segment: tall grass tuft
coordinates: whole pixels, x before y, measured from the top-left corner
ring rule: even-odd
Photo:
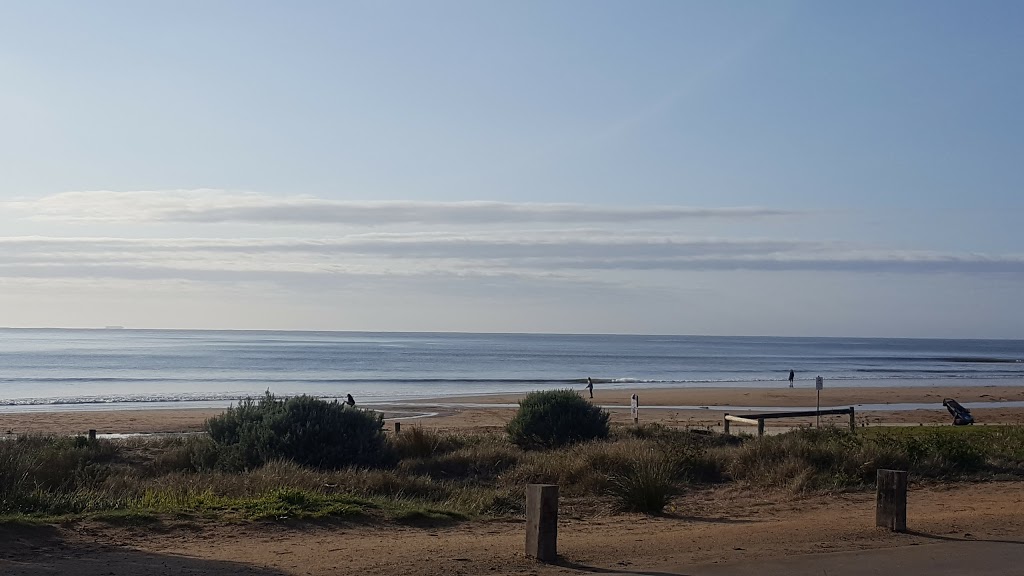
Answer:
[[[653,451],[637,453],[624,472],[610,477],[608,491],[614,498],[620,510],[656,514],[660,514],[677,490],[675,481],[677,473],[675,462],[664,454]]]

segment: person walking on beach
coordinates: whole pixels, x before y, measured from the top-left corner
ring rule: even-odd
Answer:
[[[589,393],[591,399],[593,399],[593,385],[591,377],[587,376],[587,385],[586,387]]]
[[[345,402],[345,404],[349,406],[349,407],[353,407],[355,406],[355,402],[353,397],[351,394],[347,394]]]
[[[794,387],[794,382],[795,374],[793,370],[791,369],[789,373],[789,387],[792,388]]]

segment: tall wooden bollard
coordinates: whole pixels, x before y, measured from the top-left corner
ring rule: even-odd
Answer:
[[[876,489],[876,526],[882,526],[898,532],[903,532],[907,531],[906,514],[908,475],[907,471],[885,470],[880,468],[877,472]]]
[[[88,430],[88,437],[89,441],[96,441],[97,437],[97,432],[95,429],[92,429]]]
[[[401,422],[394,422],[394,430],[396,434],[400,433],[401,427]]]
[[[554,562],[557,558],[557,527],[558,505],[558,485],[529,484],[527,488],[526,505],[526,555],[543,562]]]

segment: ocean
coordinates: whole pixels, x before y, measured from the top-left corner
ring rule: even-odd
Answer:
[[[225,406],[238,399],[270,392],[280,395],[310,394],[330,398],[352,394],[361,404],[458,395],[500,393],[581,386],[589,375],[599,387],[697,387],[720,386],[769,387],[786,386],[790,368],[796,371],[797,386],[813,386],[814,376],[822,375],[828,386],[882,386],[1024,384],[1024,341],[855,338],[723,337],[684,336],[239,331],[96,329],[0,329],[0,411],[61,409]]]

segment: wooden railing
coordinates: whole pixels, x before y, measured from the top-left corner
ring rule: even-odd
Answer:
[[[752,425],[756,425],[758,430],[758,436],[762,436],[764,432],[764,422],[768,419],[773,419],[799,417],[806,417],[826,415],[840,415],[849,414],[849,422],[851,431],[855,431],[855,411],[853,406],[848,408],[804,411],[788,412],[776,412],[757,414],[746,414],[743,416],[736,416],[726,413],[724,416],[724,433],[730,434],[730,422],[734,422]]]

